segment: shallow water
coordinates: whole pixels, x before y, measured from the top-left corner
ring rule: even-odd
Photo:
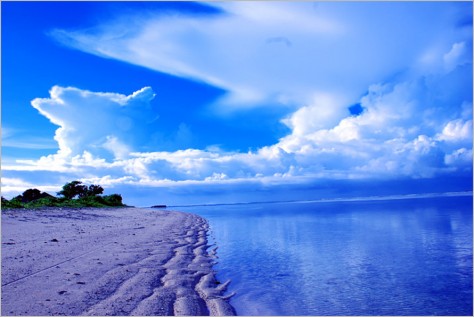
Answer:
[[[179,207],[184,211],[194,212],[208,219],[214,239],[219,248],[217,252],[219,263],[216,267],[220,280],[232,279],[228,290],[237,294],[230,300],[239,315],[472,315],[472,197],[439,198],[364,202],[310,203],[285,203],[192,207]]]

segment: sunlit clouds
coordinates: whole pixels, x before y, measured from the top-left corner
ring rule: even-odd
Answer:
[[[130,143],[134,142],[133,138],[143,137],[139,134],[146,124],[151,109],[148,103],[155,96],[150,87],[145,87],[128,96],[115,93],[108,93],[92,92],[71,87],[66,88],[55,86],[50,90],[50,98],[38,98],[32,101],[32,106],[53,123],[59,127],[56,131],[55,139],[59,146],[59,155],[68,156],[75,156],[86,151],[90,153],[99,152],[105,149],[112,153],[115,157],[122,158],[127,155],[130,150],[124,142]]]
[[[66,175],[104,185],[150,187],[197,186],[208,184],[309,184],[320,179],[416,179],[450,175],[466,175],[472,172],[472,25],[460,24],[467,18],[455,3],[316,3],[264,2],[223,2],[207,4],[220,12],[211,14],[187,14],[180,12],[169,14],[120,15],[91,28],[55,29],[49,33],[51,39],[75,50],[140,66],[222,89],[224,94],[199,109],[209,116],[231,120],[235,113],[243,114],[253,108],[288,109],[278,122],[289,131],[276,142],[256,149],[224,150],[212,143],[199,149],[191,146],[196,131],[212,131],[213,127],[201,124],[198,116],[191,124],[183,123],[175,127],[176,133],[168,138],[156,137],[160,130],[160,107],[177,106],[170,104],[151,104],[162,87],[139,87],[127,92],[93,91],[77,87],[53,86],[48,97],[33,99],[31,105],[57,127],[54,138],[59,150],[55,154],[3,164],[2,169],[12,176],[2,180],[10,188],[16,188],[30,171],[49,172],[58,183]],[[173,142],[179,150],[163,151],[159,143]],[[253,135],[239,135],[240,139],[251,139]],[[187,93],[176,89],[176,94]]]

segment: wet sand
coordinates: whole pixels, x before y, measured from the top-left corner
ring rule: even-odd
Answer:
[[[235,315],[234,311],[223,294],[228,283],[217,283],[212,268],[213,262],[212,251],[208,251],[207,236],[208,224],[204,219],[196,215],[173,211],[151,210],[132,208],[100,209],[55,209],[2,211],[2,315]]]

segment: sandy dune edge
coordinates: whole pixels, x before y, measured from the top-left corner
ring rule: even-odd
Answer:
[[[208,224],[204,219],[196,215],[172,211],[151,210],[132,208],[112,209],[55,209],[16,211],[2,211],[2,315],[234,315],[234,310],[222,296],[227,283],[217,284],[212,269],[213,261],[207,250],[207,236]]]

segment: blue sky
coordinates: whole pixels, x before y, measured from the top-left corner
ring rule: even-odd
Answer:
[[[121,192],[128,203],[138,205],[161,203],[170,204],[324,198],[340,196],[363,196],[472,190],[472,2],[315,2],[243,2],[208,3],[171,2],[2,2],[2,196],[11,197],[31,187],[53,192],[72,179],[101,184],[111,192]]]

